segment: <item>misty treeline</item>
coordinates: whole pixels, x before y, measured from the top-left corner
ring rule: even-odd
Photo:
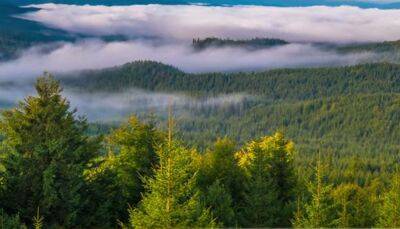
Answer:
[[[234,141],[224,138],[217,140],[213,146],[201,152],[187,147],[174,136],[172,117],[165,132],[159,129],[152,122],[144,123],[133,117],[106,136],[88,136],[88,122],[82,117],[77,117],[66,99],[61,96],[62,87],[50,75],[37,79],[36,87],[37,95],[28,97],[15,108],[2,113],[0,121],[1,150],[0,155],[0,224],[2,228],[114,228],[239,227],[400,227],[400,178],[396,169],[397,160],[392,161],[392,171],[367,182],[350,182],[343,180],[335,183],[328,179],[329,175],[341,172],[340,168],[333,168],[323,162],[324,152],[316,152],[317,157],[308,167],[313,169],[309,176],[303,167],[299,167],[295,162],[297,155],[295,144],[279,132],[249,142],[240,147]],[[382,168],[375,168],[377,173]]]
[[[282,39],[264,38],[255,38],[247,40],[242,40],[222,39],[214,37],[209,37],[204,39],[196,38],[198,39],[193,39],[192,43],[192,47],[196,50],[200,51],[209,48],[237,47],[244,48],[250,50],[258,50],[263,48],[267,48],[289,44],[290,43]]]

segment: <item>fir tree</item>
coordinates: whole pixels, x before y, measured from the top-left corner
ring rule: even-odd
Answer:
[[[234,209],[235,205],[234,204],[229,190],[218,180],[208,187],[204,197],[204,202],[207,207],[209,207],[212,214],[215,218],[219,225],[223,227],[235,226],[237,222],[236,221],[236,215]]]
[[[40,207],[42,215],[53,224],[59,224],[67,226],[77,225],[83,209],[85,202],[82,196],[85,190],[85,182],[83,176],[84,169],[88,167],[89,161],[95,157],[99,147],[98,140],[91,140],[85,134],[87,127],[85,119],[75,119],[75,111],[70,110],[69,102],[61,96],[61,86],[51,76],[47,75],[37,80],[36,86],[37,96],[29,96],[14,109],[3,112],[0,124],[0,135],[5,136],[2,142],[0,163],[4,168],[1,175],[3,179],[3,193],[1,197],[1,205],[11,213],[19,213],[24,220],[29,222],[36,213],[36,208]]]
[[[289,225],[294,209],[296,181],[293,164],[293,146],[292,142],[285,140],[282,134],[278,133],[269,137],[265,137],[258,141],[250,142],[243,151],[238,154],[239,159],[239,163],[245,171],[247,175],[246,189],[245,198],[242,215],[242,219],[244,226],[251,227],[268,227],[285,226]]]
[[[298,217],[296,222],[293,224],[299,227],[306,227],[315,228],[328,227],[332,227],[336,226],[337,222],[336,221],[338,217],[336,216],[333,198],[331,196],[332,186],[324,184],[323,177],[323,173],[322,164],[319,158],[315,170],[315,181],[309,184],[309,191],[311,194],[311,199],[309,203],[306,203],[304,207],[305,211],[302,215],[304,217]]]
[[[200,192],[196,185],[196,179],[197,173],[192,159],[194,152],[188,150],[174,143],[169,143],[169,145],[161,147],[158,151],[160,163],[154,172],[155,176],[151,178],[147,178],[145,182],[146,183],[147,191],[138,208],[130,211],[130,222],[133,227],[138,228],[145,228],[204,227],[212,227],[214,222],[208,209],[206,209],[200,200]]]
[[[225,227],[234,226],[237,224],[236,218],[237,208],[234,207],[237,206],[243,201],[244,181],[245,177],[237,163],[235,156],[235,145],[231,140],[225,138],[217,140],[212,149],[206,152],[203,158],[199,173],[198,182],[203,194],[203,199],[212,212],[214,217]],[[219,197],[216,197],[218,192]]]
[[[395,174],[391,182],[391,187],[389,191],[384,195],[383,203],[381,208],[380,211],[380,217],[378,226],[381,227],[386,227],[395,228],[400,227],[400,174]]]
[[[332,194],[334,199],[335,205],[337,209],[338,215],[337,226],[342,228],[346,227],[359,228],[371,227],[373,225],[377,215],[376,208],[377,203],[371,200],[370,196],[377,195],[372,192],[368,192],[368,188],[363,188],[355,184],[341,184],[334,189]]]
[[[165,138],[162,133],[156,130],[153,123],[142,123],[133,115],[127,123],[112,132],[106,139],[106,146],[109,152],[100,165],[93,169],[86,172],[86,176],[90,183],[91,191],[94,194],[89,197],[92,204],[90,212],[95,212],[90,218],[98,225],[107,225],[112,226],[116,224],[117,220],[125,222],[128,218],[126,208],[129,206],[135,207],[141,199],[144,186],[141,177],[149,177],[153,175],[152,166],[158,165],[158,157],[156,153],[157,146],[163,143]]]

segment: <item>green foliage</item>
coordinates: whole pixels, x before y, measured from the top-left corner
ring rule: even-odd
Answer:
[[[369,167],[387,167],[377,163],[382,160],[373,157],[388,157],[392,157],[400,149],[398,144],[400,116],[399,96],[400,88],[398,72],[400,68],[397,64],[378,63],[344,67],[293,69],[280,69],[261,72],[233,73],[186,74],[173,67],[154,62],[140,61],[113,68],[96,71],[87,71],[77,80],[73,77],[61,78],[70,87],[93,91],[122,91],[134,87],[154,91],[163,91],[188,94],[198,97],[229,94],[237,99],[237,103],[202,107],[176,108],[179,113],[177,128],[183,139],[190,145],[204,149],[221,136],[228,136],[241,145],[248,141],[281,130],[295,142],[303,162],[305,155],[320,150],[340,156],[369,155],[360,160],[368,160]],[[368,179],[367,175],[356,179]],[[347,163],[350,159],[346,158],[343,162]]]
[[[363,188],[356,184],[341,184],[333,190],[332,194],[334,199],[335,205],[337,207],[338,217],[337,226],[343,228],[362,228],[369,227],[376,222],[378,214],[377,207],[379,203],[376,197],[376,193],[370,188]]]
[[[236,148],[234,142],[226,138],[217,140],[217,141],[212,149],[207,151],[202,158],[202,162],[200,168],[198,180],[199,186],[201,187],[205,200],[206,206],[208,206],[213,214],[213,215],[223,226],[230,227],[237,225],[236,215],[238,210],[238,207],[243,199],[243,194],[245,177],[237,163],[235,156]]]
[[[380,210],[380,218],[379,222],[378,227],[399,227],[400,225],[400,175],[396,174],[397,175],[394,175],[390,185],[390,188],[386,194],[384,195],[383,204]]]
[[[236,93],[243,93],[264,97],[267,101],[276,100],[287,100],[291,101],[311,99],[317,99],[323,97],[332,97],[344,95],[384,93],[396,93],[400,92],[398,72],[400,68],[398,64],[380,63],[367,64],[344,67],[304,68],[294,69],[280,69],[258,72],[187,74],[171,66],[151,61],[137,61],[117,67],[83,72],[78,79],[72,77],[64,76],[61,80],[68,86],[91,91],[121,91],[132,88],[140,88],[149,90],[183,92],[189,94],[203,94],[201,95]]]
[[[323,174],[321,162],[319,159],[315,170],[316,175],[315,181],[309,184],[309,191],[311,195],[311,200],[304,205],[304,213],[295,219],[299,221],[294,222],[294,225],[297,227],[318,228],[325,227],[333,227],[337,226],[337,213],[335,210],[335,204],[331,195],[332,189],[332,185],[326,185],[323,180]]]
[[[5,229],[27,229],[27,227],[22,223],[18,214],[13,216],[10,216],[5,213],[3,209],[0,209],[0,228]]]
[[[126,210],[128,206],[136,206],[141,199],[142,193],[144,190],[143,177],[151,177],[153,173],[152,167],[158,164],[158,157],[156,153],[156,148],[165,141],[162,133],[155,129],[153,123],[144,124],[138,121],[136,117],[132,116],[127,123],[115,130],[106,138],[105,145],[108,150],[107,154],[95,168],[88,170],[85,174],[92,190],[90,191],[96,194],[90,196],[92,202],[97,204],[92,206],[91,212],[95,212],[91,217],[96,224],[101,225],[113,224],[118,221],[126,221],[128,217]]]
[[[43,227],[43,223],[44,219],[40,214],[39,207],[37,210],[37,214],[33,217],[32,222],[33,220],[33,228],[36,229],[42,229]]]
[[[112,131],[116,124],[95,124],[90,130],[84,119],[77,119],[68,102],[61,95],[61,87],[50,77],[39,79],[36,86],[38,95],[28,97],[14,109],[3,112],[0,122],[0,208],[4,209],[0,222],[11,228],[21,228],[25,224],[39,227],[90,228],[112,228],[122,221],[130,227],[146,228],[153,227],[288,227],[291,220],[294,227],[399,227],[399,176],[395,175],[398,162],[400,110],[397,84],[398,65],[377,64],[340,68],[339,73],[347,73],[346,77],[338,76],[333,69],[295,70],[282,70],[265,73],[248,73],[249,78],[259,74],[260,80],[280,88],[273,91],[256,91],[253,97],[237,105],[229,105],[211,108],[202,107],[186,112],[177,120],[178,128],[189,145],[203,144],[202,154],[170,141],[151,122],[142,124],[136,116]],[[171,67],[166,68],[150,62],[139,62],[124,67],[136,72],[133,81],[125,74],[122,79],[123,84],[135,82],[144,74],[150,75],[141,81],[153,90],[190,90],[188,83],[195,83],[194,79],[184,78],[190,76]],[[213,82],[189,85],[198,89],[198,95],[207,92],[207,83],[221,91],[251,86],[237,83],[232,74],[216,74]],[[299,76],[304,82],[285,82],[285,78],[293,81],[291,74],[305,73],[326,72],[326,76],[320,75],[326,82],[313,77]],[[100,133],[109,133],[102,143],[88,136]],[[287,136],[296,141],[296,155],[292,142],[279,133],[271,134],[277,129],[283,130]],[[181,85],[168,81],[180,76],[187,82]],[[293,87],[293,94],[280,95],[280,90],[285,91],[287,87]],[[276,74],[278,71],[283,79],[268,75],[262,80],[263,74]],[[232,136],[234,140],[217,139],[224,135]],[[316,161],[317,165],[315,172],[309,165]],[[302,182],[313,180],[306,189]],[[323,157],[316,157],[315,153],[319,148]],[[204,147],[217,138],[213,147]],[[323,93],[323,88],[331,92],[332,96]],[[358,88],[355,82],[362,84],[365,88]],[[102,78],[102,84],[110,79]],[[299,89],[293,85],[304,87]]]
[[[50,76],[46,76],[37,80],[36,86],[37,96],[30,96],[20,103],[17,108],[3,112],[0,124],[0,135],[4,136],[1,146],[1,154],[0,163],[4,168],[1,172],[3,187],[1,195],[1,206],[14,214],[19,212],[24,222],[29,222],[35,214],[38,205],[44,217],[49,220],[49,224],[60,224],[71,226],[79,224],[79,215],[83,214],[85,183],[82,172],[88,167],[88,163],[96,156],[99,146],[97,139],[89,139],[84,133],[87,127],[86,121],[75,118],[74,111],[70,111],[69,103],[60,94],[62,90],[57,82]]]
[[[229,189],[224,186],[220,181],[221,180],[216,180],[214,183],[207,187],[207,189],[204,195],[203,200],[205,204],[211,211],[212,215],[219,224],[219,226],[224,227],[232,227],[237,225],[237,222],[235,208],[236,204],[232,199],[232,195]]]
[[[186,149],[174,143],[170,143],[167,145],[163,145],[157,152],[159,157],[160,163],[155,169],[155,177],[146,179],[147,191],[142,200],[138,208],[130,211],[130,218],[131,226],[137,228],[158,228],[191,227],[210,227],[214,226],[214,222],[209,211],[203,205],[200,200],[200,191],[196,185],[197,171],[192,157],[196,157],[195,152]]]
[[[244,170],[248,177],[245,193],[245,197],[242,215],[243,225],[247,227],[289,227],[292,216],[295,198],[296,180],[293,164],[293,143],[285,139],[281,133],[277,133],[269,137],[265,137],[257,141],[252,142],[245,147],[243,151],[238,154],[239,159],[239,163]]]

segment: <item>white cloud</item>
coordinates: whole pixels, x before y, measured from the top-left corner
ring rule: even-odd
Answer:
[[[44,4],[37,5],[41,10],[27,14],[25,18],[43,23],[50,26],[73,32],[94,35],[109,35],[120,34],[135,37],[158,37],[168,39],[182,39],[186,40],[196,37],[207,37],[211,36],[237,38],[266,37],[273,37],[285,39],[292,41],[319,41],[342,42],[394,40],[400,39],[400,10],[363,9],[349,6],[333,7],[324,6],[302,7],[275,7],[253,6],[235,6],[231,7],[188,5],[143,5],[121,6],[94,6],[86,5],[82,6],[70,5]]]
[[[293,44],[255,51],[248,51],[236,48],[225,48],[209,49],[199,52],[194,51],[190,45],[175,44],[159,45],[153,45],[147,42],[135,41],[106,43],[96,40],[87,40],[77,43],[68,43],[62,44],[57,48],[50,52],[43,53],[40,46],[25,51],[19,59],[13,60],[8,62],[0,63],[0,81],[13,80],[25,80],[40,75],[43,71],[58,72],[64,72],[81,70],[86,69],[97,69],[119,65],[136,60],[152,60],[175,66],[184,71],[191,72],[204,72],[250,70],[256,70],[286,67],[320,66],[341,65],[355,64],[367,59],[371,59],[374,55],[370,53],[364,53],[345,55],[340,55],[334,52],[323,51],[307,44]]]

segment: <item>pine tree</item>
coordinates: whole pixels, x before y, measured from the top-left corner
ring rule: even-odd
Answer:
[[[375,193],[371,192],[366,188],[362,188],[356,184],[341,184],[334,189],[332,194],[338,214],[337,226],[342,228],[346,227],[359,228],[372,227],[376,218],[377,213],[376,208],[377,203],[372,202],[370,196],[375,195]]]
[[[151,178],[147,178],[145,182],[147,190],[138,208],[130,211],[130,222],[133,227],[138,228],[161,228],[210,227],[214,225],[214,221],[211,216],[209,210],[204,207],[200,200],[200,192],[196,185],[196,179],[197,173],[193,164],[194,152],[188,150],[176,144],[171,142],[166,146],[161,147],[157,152],[159,157],[160,163],[154,172],[155,176]]]
[[[205,204],[210,210],[213,216],[221,227],[232,227],[236,225],[236,216],[235,212],[234,205],[230,192],[218,179],[212,185],[208,187],[206,192],[203,198]]]
[[[249,227],[281,227],[289,225],[294,211],[296,180],[293,163],[293,145],[291,141],[286,140],[282,134],[276,133],[275,135],[262,138],[247,145],[243,151],[238,154],[239,159],[239,163],[244,170],[247,176],[245,198],[242,215],[242,225]]]
[[[106,146],[109,152],[100,165],[91,170],[86,172],[86,176],[90,183],[92,195],[89,197],[92,204],[90,212],[94,212],[91,217],[91,221],[96,222],[96,225],[105,225],[114,226],[117,222],[117,220],[126,222],[128,218],[126,210],[127,206],[136,206],[141,199],[144,187],[141,177],[149,177],[153,175],[152,165],[153,166],[158,164],[158,157],[156,153],[156,148],[165,141],[165,136],[155,129],[154,123],[142,123],[133,115],[127,123],[112,132],[106,139]]]
[[[383,203],[380,212],[380,217],[378,225],[378,227],[386,227],[395,228],[400,227],[400,174],[395,174],[391,182],[391,187],[389,191],[384,195]]]
[[[85,134],[87,127],[85,119],[75,119],[75,111],[71,111],[68,101],[61,96],[62,88],[51,76],[47,75],[37,80],[36,86],[37,96],[29,96],[14,109],[3,112],[0,123],[0,135],[5,136],[0,150],[2,155],[0,163],[5,167],[1,173],[3,180],[3,192],[0,203],[12,213],[19,212],[25,222],[30,221],[35,214],[39,205],[42,215],[53,224],[59,224],[67,226],[77,225],[84,205],[83,195],[85,188],[85,182],[83,176],[83,172],[88,166],[89,161],[97,155],[99,145],[97,139],[89,139]]]
[[[338,217],[336,216],[334,202],[331,196],[332,186],[324,184],[323,179],[323,173],[322,164],[319,158],[315,170],[315,182],[309,183],[309,191],[311,194],[311,199],[309,203],[306,203],[304,207],[305,211],[302,217],[298,217],[297,222],[293,223],[298,227],[308,227],[312,228],[331,227],[335,227],[337,223],[336,221]]]
[[[207,151],[202,158],[202,162],[199,173],[198,182],[202,192],[205,203],[210,209],[214,216],[222,226],[228,227],[232,227],[237,224],[236,220],[237,206],[243,201],[244,181],[245,177],[237,163],[235,156],[235,145],[230,139],[225,138],[217,140],[217,141],[212,149]]]

